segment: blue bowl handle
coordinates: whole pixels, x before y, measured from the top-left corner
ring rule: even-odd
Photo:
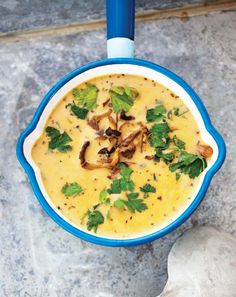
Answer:
[[[121,57],[130,58],[134,57],[134,31],[135,9],[135,0],[106,0],[107,27],[107,50],[108,58],[116,58]]]

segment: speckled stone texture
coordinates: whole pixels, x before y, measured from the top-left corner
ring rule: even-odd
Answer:
[[[59,0],[32,0],[28,1],[22,0],[0,0],[0,32],[4,32],[24,30],[44,28],[60,25],[65,25],[75,23],[80,23],[85,21],[96,20],[105,17],[105,6],[106,0]],[[158,0],[160,1],[152,0],[136,0],[136,11],[141,12],[152,9],[155,10],[180,7],[187,5],[198,4],[213,3],[217,0]]]
[[[166,268],[167,255],[176,238],[185,230],[195,225],[205,224],[220,227],[236,236],[236,198],[235,194],[236,174],[236,127],[235,123],[236,107],[235,93],[236,69],[236,11],[226,13],[196,17],[184,22],[178,19],[165,20],[154,22],[138,23],[136,33],[136,56],[156,62],[170,69],[180,75],[197,91],[207,108],[214,124],[226,140],[228,152],[226,161],[221,171],[215,176],[203,202],[192,218],[174,232],[163,238],[147,245],[131,248],[109,248],[96,246],[79,240],[58,227],[43,211],[33,194],[26,176],[15,157],[16,139],[29,122],[42,97],[56,81],[70,71],[92,60],[105,58],[105,30],[65,36],[37,38],[31,40],[14,43],[0,43],[0,101],[1,105],[0,128],[0,175],[0,297],[20,296],[47,297],[118,297],[153,297],[159,294],[163,288],[167,279]]]

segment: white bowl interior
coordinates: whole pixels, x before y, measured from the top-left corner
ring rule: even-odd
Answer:
[[[177,83],[165,75],[149,68],[142,66],[127,64],[116,64],[110,65],[100,66],[86,71],[75,77],[65,84],[62,88],[58,90],[48,103],[41,116],[36,127],[27,137],[24,142],[23,147],[24,154],[26,159],[33,169],[40,189],[43,195],[52,209],[69,224],[78,229],[94,235],[93,233],[81,229],[66,218],[55,206],[52,202],[44,186],[39,169],[33,160],[31,154],[32,147],[36,141],[41,135],[47,120],[56,105],[67,93],[78,85],[90,79],[99,76],[120,73],[143,76],[156,81],[165,86],[171,90],[182,99],[194,116],[204,141],[210,145],[213,149],[213,154],[206,170],[201,175],[199,183],[195,193],[187,206],[179,211],[172,219],[171,223],[178,218],[188,207],[192,202],[198,193],[204,179],[205,174],[206,174],[215,162],[218,156],[218,148],[214,139],[206,129],[201,115],[195,104],[187,92]],[[167,226],[170,222],[162,226],[147,233],[142,234],[139,236],[129,237],[125,239],[131,239],[141,237],[157,231]],[[96,235],[98,237],[103,238],[107,238],[107,237]],[[124,240],[124,237],[119,239]]]

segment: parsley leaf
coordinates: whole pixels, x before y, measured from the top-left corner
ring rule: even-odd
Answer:
[[[73,91],[73,94],[74,98],[78,100],[80,104],[81,105],[89,110],[95,109],[97,105],[97,101],[98,89],[95,85],[88,83],[87,83],[84,89],[79,89],[75,88]]]
[[[74,115],[80,119],[85,119],[89,111],[88,109],[84,108],[82,108],[74,104],[70,106],[71,111]]]
[[[156,188],[151,185],[152,184],[147,183],[142,187],[141,186],[140,190],[145,193],[156,193]]]
[[[71,145],[67,145],[67,143],[72,141],[71,137],[65,132],[64,132],[61,134],[59,130],[53,127],[48,126],[46,129],[46,132],[47,136],[51,138],[50,142],[48,147],[51,149],[56,149],[59,151],[64,153],[69,151],[72,149]]]
[[[142,187],[140,189],[144,194],[144,198],[147,198],[149,196],[148,193],[156,193],[156,188],[151,185],[152,184],[147,183]]]
[[[175,175],[176,175],[176,181],[178,181],[180,179],[181,175],[181,174],[177,172]]]
[[[83,190],[81,186],[76,182],[69,184],[67,183],[62,187],[61,192],[66,196],[74,196],[74,197],[81,193]]]
[[[106,204],[110,204],[110,198],[108,196],[108,191],[105,189],[103,189],[100,193],[99,198],[100,202]]]
[[[87,228],[90,232],[92,230],[96,233],[98,226],[99,225],[104,223],[104,217],[101,212],[97,210],[91,211],[89,210],[87,214],[88,215]]]
[[[181,173],[183,173],[187,175],[189,175],[190,178],[194,178],[200,175],[200,174],[207,166],[206,160],[203,158],[197,155],[191,154],[184,151],[181,151],[179,158],[177,163],[174,163],[169,166],[170,171],[173,172],[174,172],[179,169]]]
[[[122,199],[117,199],[118,200],[115,200],[113,205],[115,205],[113,206],[119,209],[123,209],[125,205],[124,200]]]
[[[167,123],[161,123],[159,124],[154,124],[150,130],[151,136],[150,134],[149,142],[152,147],[158,147],[164,149],[168,148],[169,144],[168,139],[168,133],[171,131]]]
[[[123,111],[127,112],[133,105],[133,100],[138,96],[138,92],[136,89],[129,87],[113,86],[110,90],[112,107],[114,112],[119,112],[123,110]]]
[[[122,163],[119,165],[120,171],[120,175],[121,173],[122,178],[118,179],[114,179],[112,182],[111,187],[112,188],[108,189],[108,193],[113,194],[118,194],[122,192],[123,191],[133,191],[135,186],[134,183],[130,178],[133,171],[133,170],[129,168],[129,167]]]
[[[146,114],[146,118],[147,122],[151,122],[158,121],[162,120],[164,117],[165,112],[166,114],[166,110],[164,106],[163,105],[159,105],[154,108],[148,109]]]
[[[176,137],[176,135],[174,135],[173,139],[172,139],[175,145],[180,149],[185,149],[185,142],[184,142]]]
[[[165,159],[163,160],[167,162],[167,163],[173,160],[174,158],[174,153],[175,153],[174,151],[169,153],[163,153],[163,151],[161,149],[157,148],[156,149],[155,159],[158,161],[161,159],[159,158]]]
[[[190,110],[187,110],[181,113],[179,109],[180,108],[174,108],[173,111],[174,111],[174,115],[179,117],[183,115],[189,111]]]
[[[147,209],[148,208],[146,204],[143,201],[143,199],[138,199],[139,193],[129,193],[127,196],[128,200],[124,200],[124,203],[130,212],[134,213],[136,211],[141,212]]]
[[[130,178],[132,173],[133,173],[133,170],[124,164],[122,162],[120,165],[119,163],[120,172],[121,176],[126,179],[129,179]]]

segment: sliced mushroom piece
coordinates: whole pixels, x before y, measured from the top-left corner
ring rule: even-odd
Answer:
[[[81,167],[86,169],[91,170],[101,168],[113,169],[119,162],[120,158],[120,154],[119,149],[116,149],[113,155],[112,159],[107,160],[108,162],[103,161],[102,163],[90,163],[86,161],[85,157],[88,146],[89,148],[90,142],[88,141],[86,141],[83,145],[79,155],[80,163],[81,163]]]
[[[132,143],[127,147],[124,147],[126,148],[122,150],[121,148],[121,156],[125,158],[130,159],[132,158],[136,150],[136,146]]]
[[[126,115],[125,111],[123,109],[120,114],[120,118],[121,120],[130,121],[135,119],[135,117],[130,115]]]
[[[207,158],[211,157],[213,153],[213,151],[212,147],[208,146],[210,145],[206,145],[200,144],[198,142],[197,147],[197,151],[202,157]]]
[[[130,134],[121,142],[121,146],[123,146],[127,147],[130,143],[134,141],[134,139],[138,137],[141,133],[142,132],[141,129],[136,131],[135,131]]]
[[[121,132],[117,130],[113,129],[109,127],[109,129],[108,127],[105,131],[105,134],[110,137],[114,137],[117,138],[121,136]]]
[[[86,169],[91,170],[101,168],[112,168],[110,164],[104,163],[105,164],[100,164],[90,163],[86,161],[85,157],[88,146],[89,148],[90,142],[88,141],[86,141],[83,145],[79,155],[80,163],[81,163],[81,167]]]
[[[112,112],[112,110],[110,110],[104,113],[99,115],[95,115],[90,119],[88,121],[88,125],[90,125],[94,130],[99,131],[99,123],[103,118],[108,117],[109,117]]]

